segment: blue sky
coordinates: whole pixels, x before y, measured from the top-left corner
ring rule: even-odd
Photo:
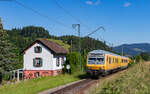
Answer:
[[[150,0],[57,0],[57,1],[61,6],[75,17],[81,21],[81,36],[84,36],[91,32],[100,26],[101,26],[105,27],[106,31],[105,32],[101,30],[94,33],[91,37],[101,40],[105,40],[109,43],[113,43],[114,46],[126,43],[128,44],[133,43],[150,43]],[[78,34],[76,30],[72,29],[72,24],[75,24],[80,22],[78,21],[66,13],[59,7],[57,5],[54,0],[16,0],[23,4],[30,7],[44,15],[50,18],[48,19],[47,19],[35,13],[29,9],[25,8],[10,0],[0,0],[0,17],[2,18],[4,27],[5,29],[20,28],[24,26],[32,25],[41,26],[47,29],[51,35],[61,36],[62,35],[76,35]],[[89,28],[91,29],[86,29]]]

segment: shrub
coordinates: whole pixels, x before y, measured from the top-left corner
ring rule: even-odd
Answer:
[[[83,57],[81,56],[82,55],[76,52],[73,52],[68,54],[67,53],[65,66],[68,64],[71,66],[71,73],[73,73],[79,71],[80,71],[80,70],[80,66],[82,70],[83,70],[83,69],[85,65]],[[80,65],[80,61],[81,62],[81,66]],[[67,67],[65,67],[65,68],[66,68]]]
[[[135,58],[136,62],[140,62],[142,59],[141,55],[137,55]]]

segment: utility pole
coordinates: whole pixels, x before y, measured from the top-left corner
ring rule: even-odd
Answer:
[[[70,51],[71,54],[72,52],[72,39],[70,43],[71,44]]]
[[[79,44],[79,58],[80,68],[80,72],[82,69],[81,64],[81,60],[80,55],[81,55],[80,51],[81,51],[80,38],[80,24],[74,24],[71,26],[75,29],[78,25],[78,32]]]

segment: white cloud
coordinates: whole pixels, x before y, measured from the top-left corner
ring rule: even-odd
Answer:
[[[88,5],[92,5],[94,3],[91,1],[86,1],[85,3]]]
[[[131,6],[131,3],[129,2],[125,2],[127,3],[123,3],[125,4],[122,6],[127,7]]]
[[[95,1],[95,2],[91,0],[87,0],[85,3],[88,5],[98,5],[102,2],[99,0]]]
[[[99,5],[101,2],[102,1],[98,0],[95,2],[95,5]]]

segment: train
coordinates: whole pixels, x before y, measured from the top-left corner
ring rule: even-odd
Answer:
[[[86,69],[87,74],[91,75],[92,76],[98,76],[100,75],[105,76],[111,73],[121,70],[128,68],[128,64],[131,62],[130,58],[129,58],[125,56],[121,56],[117,54],[115,54],[111,52],[103,50],[94,50],[90,52],[89,52],[87,56]]]

